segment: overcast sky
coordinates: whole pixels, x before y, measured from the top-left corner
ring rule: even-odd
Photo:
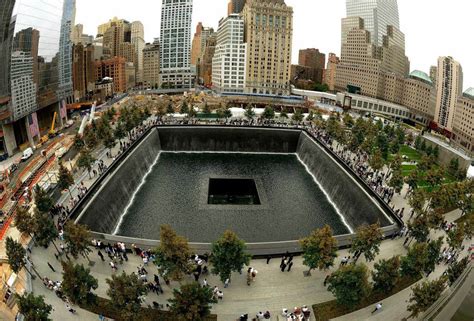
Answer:
[[[472,41],[474,0],[398,0],[400,15],[401,30],[406,34],[406,53],[411,62],[411,70],[418,69],[429,74],[429,66],[436,65],[438,56],[449,55],[461,63],[464,73],[464,89],[474,86],[474,45]],[[340,55],[340,21],[345,15],[345,0],[286,0],[287,4],[292,6],[294,10],[293,51],[293,62],[297,63],[299,49],[306,48],[318,48],[325,53],[333,52]],[[154,37],[159,37],[160,16],[161,0],[77,0],[76,23],[82,23],[86,33],[95,35],[97,31],[97,26],[115,16],[131,21],[139,20],[144,24],[146,41],[151,42]],[[198,21],[202,21],[205,26],[217,28],[219,19],[227,14],[227,0],[194,0],[193,25],[193,32]]]

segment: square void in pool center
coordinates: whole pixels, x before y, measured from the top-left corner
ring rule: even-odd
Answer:
[[[225,178],[209,178],[208,200],[208,204],[217,205],[259,205],[261,204],[256,185],[255,180],[253,179]]]

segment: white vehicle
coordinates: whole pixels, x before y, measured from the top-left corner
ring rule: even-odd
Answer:
[[[25,161],[30,158],[33,154],[33,149],[30,147],[28,148],[23,151],[23,156],[22,154],[21,160],[22,162]]]

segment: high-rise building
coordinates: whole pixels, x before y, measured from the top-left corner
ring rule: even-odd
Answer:
[[[435,106],[436,92],[434,84],[428,75],[424,72],[414,69],[404,81],[401,97],[401,105],[407,107],[411,110],[413,115],[418,115],[414,117],[421,117],[424,119],[433,120],[435,112]]]
[[[20,1],[2,0],[0,4],[0,122],[1,126],[0,145],[0,151],[6,151],[9,155],[13,155],[20,145],[30,144],[32,146],[36,145],[42,133],[47,132],[53,118],[53,114],[57,112],[59,125],[67,118],[65,102],[64,91],[59,86],[69,84],[70,71],[66,65],[69,40],[72,25],[65,25],[75,21],[69,6],[64,0],[46,1],[26,0]],[[64,36],[65,31],[70,34]]]
[[[400,30],[399,20],[399,16],[397,0],[346,0],[346,17],[359,17],[364,20],[365,28],[371,35],[371,43],[377,46],[383,46],[383,36],[386,35],[388,25]]]
[[[160,79],[159,75],[160,67],[160,46],[159,39],[155,39],[155,41],[151,44],[147,44],[143,52],[143,83],[146,88],[158,88],[160,84]]]
[[[409,65],[408,59],[405,55],[405,39],[403,33],[393,26],[387,26],[386,34],[383,37],[383,46],[380,47],[375,45],[371,42],[371,33],[364,28],[364,21],[358,17],[351,17],[342,19],[342,27],[343,39],[341,49],[341,58],[339,63],[336,68],[336,73],[335,90],[347,91],[389,101],[400,104],[402,99],[404,80],[408,75]]]
[[[198,70],[198,74],[199,82],[204,85],[208,87],[212,86],[212,64],[216,46],[217,40],[216,34],[214,33],[208,37],[205,47],[203,55],[200,62],[200,66]]]
[[[286,95],[290,94],[290,81],[293,25],[293,11],[292,7],[287,6],[284,0],[247,0],[242,13],[244,18],[245,28],[244,36],[247,47],[246,82],[246,93],[253,93],[279,95]]]
[[[193,85],[193,75],[191,71],[191,28],[193,5],[193,0],[162,0],[160,39],[160,71],[161,85],[170,88],[191,88]]]
[[[337,57],[337,55],[333,53],[329,53],[327,64],[327,66],[324,73],[324,81],[328,86],[330,91],[334,91],[336,75],[336,68],[340,61],[339,57]]]
[[[95,80],[98,82],[102,81],[105,78],[112,78],[114,85],[114,92],[125,92],[127,89],[127,70],[126,72],[127,64],[125,58],[121,57],[115,57],[108,59],[99,61],[95,61]]]
[[[237,14],[232,14],[227,17],[220,20],[219,25],[215,50],[212,62],[212,85],[215,90],[219,92],[244,92],[245,86],[246,50],[246,45],[244,42],[244,21],[242,16]]]
[[[303,49],[299,51],[298,67],[295,68],[306,71],[305,73],[301,75],[297,73],[299,75],[294,75],[300,78],[303,77],[303,79],[310,80],[320,85],[323,81],[323,72],[325,65],[325,53],[320,53],[318,49],[312,48],[307,49]]]
[[[449,132],[452,132],[456,105],[458,98],[462,95],[463,81],[463,74],[461,65],[451,57],[439,57],[438,59],[437,90],[435,115],[434,120],[439,127]]]
[[[454,120],[453,125],[453,140],[470,154],[474,154],[474,89],[472,87],[465,91],[463,95],[458,98],[456,108]]]
[[[436,86],[437,79],[438,67],[436,66],[431,66],[430,69],[430,78],[435,86]]]
[[[134,21],[131,25],[131,42],[134,46],[135,58],[136,82],[141,84],[143,81],[143,51],[145,47],[144,32],[144,28],[143,24],[139,21]]]
[[[242,12],[246,2],[246,0],[231,0],[228,5],[228,15],[233,14],[231,13],[236,13],[238,14]]]
[[[61,24],[59,60],[59,86],[58,90],[60,91],[59,96],[66,100],[70,104],[73,100],[73,81],[72,77],[73,49],[73,43],[71,39],[73,32],[73,27],[75,26],[76,0],[64,0],[63,12],[62,17]]]
[[[129,24],[129,22],[123,19],[119,19],[116,17],[114,17],[107,22],[98,26],[98,30],[97,35],[104,35],[107,30],[112,26],[114,25],[117,26],[122,26],[126,24]]]
[[[201,35],[203,31],[204,27],[203,28],[202,22],[198,22],[194,36],[192,40],[191,57],[191,66],[195,66],[198,62],[199,57],[201,54]]]
[[[78,43],[78,44],[74,46],[73,55],[73,64],[72,68],[73,72],[73,79],[74,99],[76,102],[85,99],[89,99],[89,93],[94,90],[95,82],[96,81],[95,76],[94,53],[94,46],[90,44],[84,46],[82,43]]]

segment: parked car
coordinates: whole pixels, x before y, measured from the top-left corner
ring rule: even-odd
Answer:
[[[23,156],[22,154],[21,160],[22,162],[25,161],[30,158],[33,154],[33,149],[30,147],[28,148],[23,151]]]

